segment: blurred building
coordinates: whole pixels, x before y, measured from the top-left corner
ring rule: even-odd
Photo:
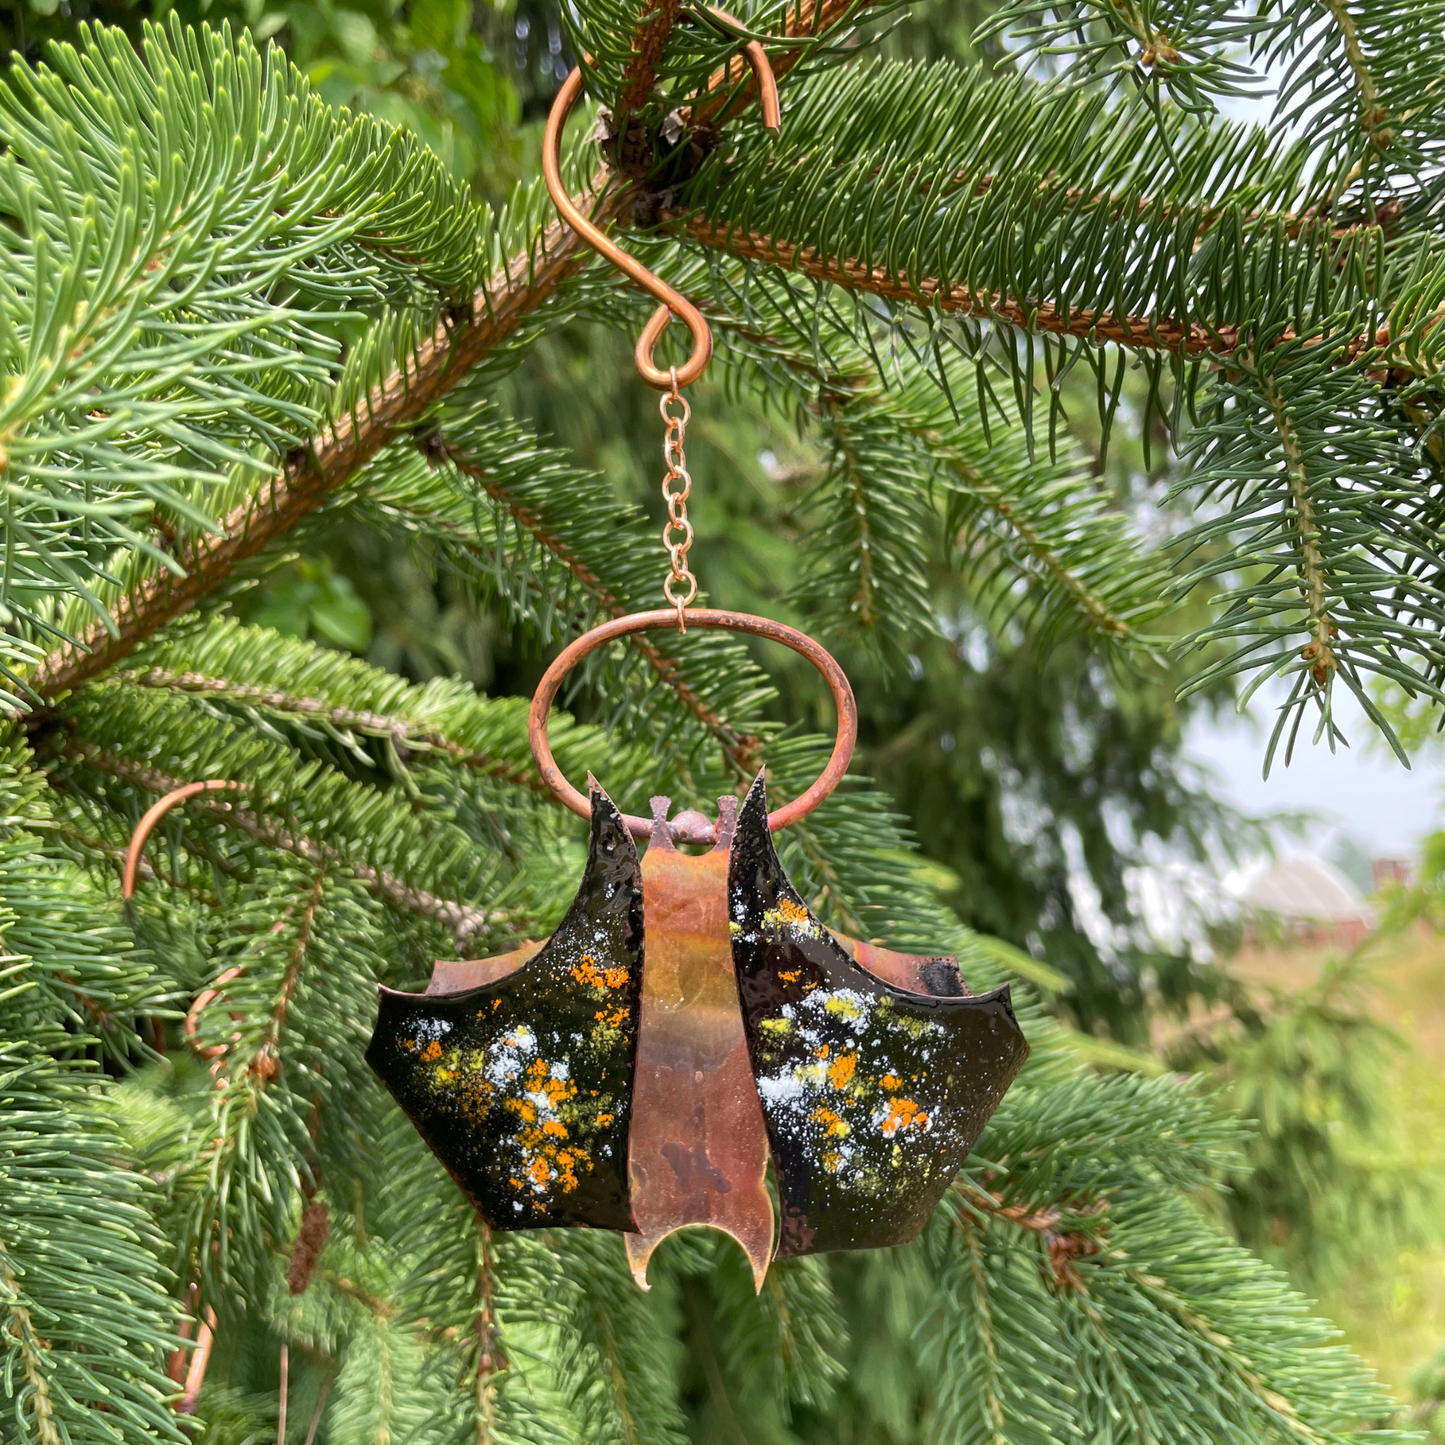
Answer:
[[[1414,881],[1414,864],[1409,860],[1400,858],[1376,857],[1371,862],[1373,877],[1373,891],[1377,893],[1390,885],[1410,886]]]
[[[1274,861],[1249,884],[1242,898],[1247,942],[1262,944],[1283,941],[1350,948],[1362,941],[1375,928],[1375,916],[1356,884],[1339,869],[1319,858],[1299,857]]]

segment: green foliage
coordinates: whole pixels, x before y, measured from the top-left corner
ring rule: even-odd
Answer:
[[[718,251],[803,266],[853,290],[878,293],[899,313],[921,304],[931,321],[930,346],[959,347],[976,362],[981,395],[991,371],[1012,379],[1027,435],[1034,393],[1047,390],[1051,420],[1063,402],[1062,381],[1082,361],[1093,373],[1106,435],[1124,374],[1105,342],[1133,351],[1150,377],[1149,410],[1159,408],[1187,461],[1175,494],[1202,518],[1181,544],[1210,550],[1183,585],[1228,578],[1216,617],[1180,645],[1220,644],[1220,657],[1197,679],[1288,676],[1293,688],[1280,731],[1297,731],[1308,711],[1331,739],[1333,687],[1345,685],[1389,735],[1365,684],[1373,673],[1438,703],[1440,617],[1429,580],[1437,570],[1436,309],[1445,280],[1434,225],[1402,197],[1388,224],[1351,204],[1327,216],[1312,207],[1312,143],[1280,144],[1263,131],[1218,121],[1204,127],[1185,112],[1110,105],[1104,93],[930,66],[874,63],[826,71],[789,90],[789,124],[781,141],[744,126],[735,147],[713,153],[679,195],[691,218],[684,233]],[[1025,336],[996,335],[1000,321],[1021,328]]]
[[[5,1345],[0,1361],[4,1438],[26,1444],[182,1440],[169,1404],[165,1368],[178,1312],[162,1262],[167,1250],[154,1219],[156,1191],[128,1154],[106,1110],[107,1083],[94,1067],[94,1056],[124,1057],[139,1048],[128,1016],[156,1003],[159,979],[139,957],[104,896],[55,844],[45,792],[23,749],[11,742],[0,759],[0,890],[5,961],[0,966],[0,1317]]]
[[[485,955],[551,929],[578,874],[581,834],[531,770],[522,699],[484,696],[454,677],[413,683],[361,660],[365,582],[318,561],[342,534],[409,554],[479,627],[510,628],[518,672],[593,621],[657,602],[656,513],[637,503],[605,392],[518,401],[523,354],[566,362],[574,318],[632,333],[640,306],[557,232],[535,184],[487,211],[477,158],[515,112],[461,8],[296,6],[246,16],[291,44],[311,76],[223,29],[100,30],[12,71],[0,97],[0,346],[10,684],[0,862],[7,954],[0,973],[0,1395],[24,1441],[177,1439],[174,1377],[205,1358],[197,1434],[218,1441],[774,1441],[1347,1439],[1391,1409],[1282,1283],[1210,1225],[1199,1202],[1239,1155],[1233,1124],[1175,1077],[1099,1079],[1031,997],[1018,1000],[1035,1055],[921,1242],[890,1254],[784,1265],[756,1299],[731,1245],[707,1235],[671,1241],[648,1296],[634,1289],[617,1238],[591,1233],[491,1236],[361,1062],[375,984],[419,988],[435,959]],[[1168,617],[1175,558],[1141,543],[1120,489],[1098,478],[1125,371],[1100,341],[1151,355],[1141,427],[1196,425],[1191,499],[1227,497],[1246,513],[1189,538],[1196,578],[1228,573],[1232,596],[1193,641],[1267,638],[1274,671],[1303,624],[1321,647],[1297,670],[1311,699],[1370,670],[1434,696],[1431,413],[1438,256],[1426,219],[1400,231],[1269,214],[1310,193],[1306,149],[1190,116],[956,68],[854,64],[855,15],[799,35],[780,141],[745,116],[669,149],[663,127],[737,48],[736,29],[696,10],[637,13],[617,0],[587,0],[562,18],[595,96],[636,121],[632,219],[661,222],[637,247],[715,311],[737,432],[704,441],[719,471],[735,442],[799,428],[806,487],[760,477],[752,524],[773,550],[720,541],[719,601],[758,596],[838,636],[863,684],[872,765],[924,816],[965,779],[887,751],[910,657],[937,688],[935,721],[1011,732],[974,800],[988,827],[937,851],[999,848],[1004,799],[1063,774],[1022,903],[985,896],[1004,867],[967,876],[921,865],[891,796],[857,776],[782,841],[790,874],[823,917],[865,937],[959,950],[975,987],[1002,980],[1010,948],[965,929],[947,905],[1046,956],[1024,972],[1089,982],[1080,1017],[1136,1026],[1149,943],[1050,960],[1080,934],[1060,833],[1071,824],[1121,926],[1130,917],[1124,873],[1156,837],[1207,850],[1231,820],[1191,803],[1172,763],[1101,784],[1170,746],[1172,715],[1155,694],[1121,730],[1107,679],[1146,665]],[[766,767],[775,799],[799,793],[829,747],[816,691],[734,640],[655,634],[584,669],[553,734],[570,777],[593,768],[626,806],[656,790],[704,807]],[[153,836],[135,900],[120,900],[117,863],[155,796],[196,779],[240,784],[191,798]],[[1031,732],[989,690],[1014,667],[1079,694]],[[843,267],[839,287],[890,279],[892,313],[775,266],[779,239]],[[1083,455],[1060,427],[1078,360],[1094,369],[1099,453]],[[966,325],[913,301],[923,275],[984,300]],[[534,424],[540,404],[605,441],[580,460]],[[749,10],[747,28],[807,28],[796,6]],[[975,629],[988,659],[977,688],[961,662]],[[580,140],[565,169],[579,189],[596,159]],[[1252,537],[1274,502],[1299,525]],[[171,1345],[206,1320],[211,1353]],[[1239,668],[1225,663],[1196,682],[1218,693]],[[1134,836],[1104,846],[1122,811]]]
[[[1401,173],[1423,183],[1438,155],[1442,137],[1437,118],[1416,99],[1433,84],[1427,50],[1420,37],[1438,33],[1443,12],[1433,2],[1402,8],[1375,2],[1347,6],[1326,0],[1261,5],[1248,13],[1220,0],[1199,3],[1102,5],[1083,0],[1012,0],[989,22],[988,32],[1014,28],[1027,53],[1067,57],[1071,84],[1106,75],[1142,90],[1157,109],[1164,94],[1184,109],[1210,113],[1218,96],[1262,94],[1270,89],[1266,69],[1281,76],[1272,120],[1279,125],[1307,123],[1316,158],[1314,192],[1325,198],[1359,187],[1367,198],[1379,200]]]
[[[1440,1180],[1413,1157],[1407,1142],[1394,1136],[1385,1087],[1385,1070],[1403,1046],[1403,1040],[1371,1016],[1365,992],[1370,976],[1367,950],[1326,961],[1317,981],[1294,995],[1278,993],[1258,1008],[1236,1004],[1232,1020],[1184,1034],[1170,1052],[1175,1065],[1197,1068],[1207,1061],[1233,1109],[1253,1127],[1243,1152],[1243,1167],[1231,1171],[1227,1207],[1231,1226],[1242,1241],[1289,1266],[1293,1275],[1322,1290],[1349,1272],[1431,1237],[1434,1226],[1431,1201],[1439,1196]]]

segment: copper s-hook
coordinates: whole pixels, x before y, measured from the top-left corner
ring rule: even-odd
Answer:
[[[173,807],[191,797],[207,791],[243,789],[244,785],[237,782],[221,780],[207,780],[187,784],[164,795],[142,816],[132,835],[127,852],[122,879],[122,897],[127,900],[133,896],[136,878],[146,840],[157,824]]]
[[[581,67],[574,69],[560,88],[548,117],[542,152],[544,178],[558,212],[586,243],[662,303],[649,320],[638,341],[635,353],[637,367],[645,382],[659,390],[671,391],[698,380],[712,357],[712,335],[703,314],[683,296],[614,243],[585,217],[569,197],[561,177],[561,136],[568,116],[582,91]],[[742,51],[756,79],[764,125],[775,132],[780,128],[780,108],[775,78],[761,43],[749,40]],[[693,338],[693,351],[684,365],[666,370],[659,369],[652,360],[655,345],[673,314],[686,321]],[[744,30],[742,23],[718,7],[709,6],[709,12],[728,25]]]

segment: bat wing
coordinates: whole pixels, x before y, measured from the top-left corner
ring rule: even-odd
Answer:
[[[568,912],[550,939],[502,977],[478,987],[416,995],[381,989],[378,1023],[366,1056],[373,1069],[490,1225],[502,1230],[577,1225],[633,1231],[628,1190],[628,1143],[643,964],[643,890],[637,850],[611,800],[594,784],[590,844],[584,879]],[[445,965],[463,979],[473,965]]]
[[[810,913],[782,870],[768,829],[765,789],[760,775],[740,810],[729,870],[729,918],[734,961],[751,1061],[777,1173],[782,1217],[777,1257],[899,1244],[915,1237],[963,1163],[1029,1052],[1004,987],[979,996],[957,995],[956,969],[949,997],[902,988],[860,966]],[[932,960],[919,960],[918,976],[927,980]]]

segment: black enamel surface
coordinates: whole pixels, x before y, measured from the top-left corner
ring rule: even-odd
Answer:
[[[626,1231],[634,1229],[628,1199],[628,1135],[643,963],[643,908],[641,876],[637,851],[610,800],[599,789],[592,791],[592,831],[585,878],[565,918],[546,945],[516,972],[494,983],[464,992],[426,996],[381,989],[380,1013],[366,1059],[489,1224],[503,1230],[579,1224]]]
[[[1007,986],[981,996],[937,997],[897,989],[857,966],[808,911],[781,868],[768,829],[766,800],[761,776],[741,808],[729,871],[729,926],[750,1054],[777,1171],[782,1213],[777,1257],[898,1244],[915,1237],[965,1159],[1029,1051],[1012,1012]]]

